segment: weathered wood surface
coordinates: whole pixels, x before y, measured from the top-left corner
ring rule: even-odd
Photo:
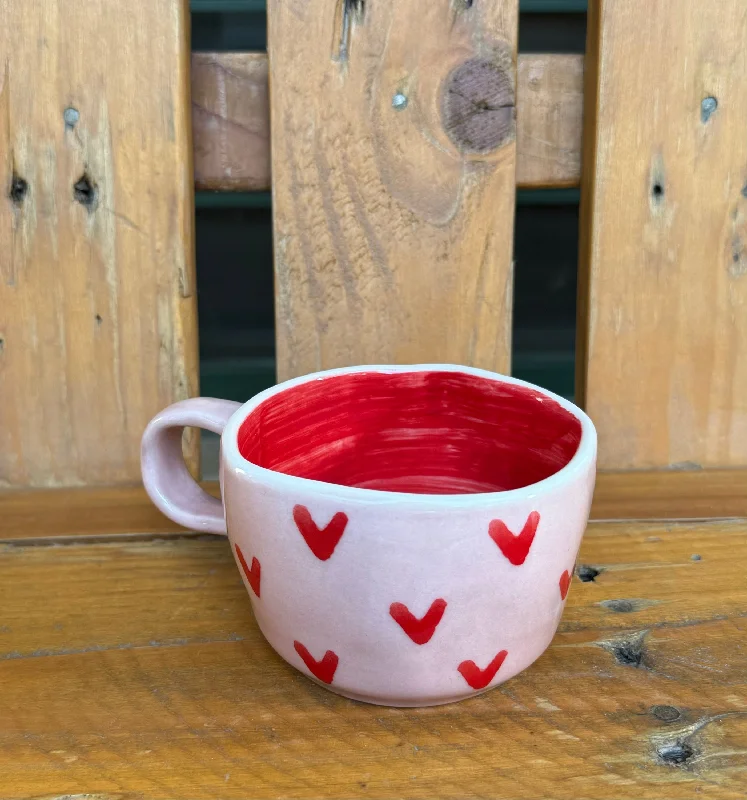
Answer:
[[[524,188],[559,187],[579,186],[581,169],[584,57],[579,55],[560,55],[524,54],[518,60],[517,115],[517,185]]]
[[[0,492],[0,540],[91,537],[97,538],[118,534],[182,534],[186,532],[157,511],[140,485],[49,491]],[[640,472],[602,473],[598,475],[591,514],[593,520],[636,519],[660,520],[732,518],[747,517],[747,470],[710,470],[689,472]],[[204,482],[204,488],[215,496],[219,495],[218,483]]]
[[[591,513],[593,518],[598,520],[623,519],[702,519],[747,517],[747,470],[741,469],[723,470],[711,470],[675,471],[667,470],[643,471],[603,472],[598,474]]]
[[[152,503],[142,486],[121,486],[49,491],[0,492],[0,539],[36,539],[42,537],[99,537],[113,534],[150,533],[155,534],[184,533],[183,529],[163,516]],[[217,483],[208,486],[214,495],[218,493]]]
[[[27,0],[0,3],[0,316],[0,488],[41,487],[126,483],[139,480],[139,440],[148,419],[169,403],[197,392],[197,355],[193,244],[193,191],[187,8],[183,0],[135,0],[125,3],[82,3],[77,0]]]
[[[602,0],[590,6],[585,161],[582,206],[582,250],[580,284],[579,392],[600,433],[600,467],[611,469],[647,468],[740,467],[747,465],[747,306],[747,138],[744,134],[747,100],[747,8],[742,0],[713,3],[705,0]]]
[[[270,132],[267,57],[265,53],[195,53],[192,57],[192,89],[195,181],[197,189],[247,191],[270,189]],[[583,55],[520,54],[518,58],[517,93],[517,148],[516,181],[519,188],[560,187],[578,186],[580,178],[583,94]]]
[[[282,379],[324,368],[363,363],[455,362],[506,371],[509,365],[512,300],[512,248],[515,195],[515,73],[518,1],[507,0],[450,7],[428,1],[330,4],[322,0],[299,4],[273,0],[268,4],[277,345],[278,375]]]
[[[579,564],[586,583],[574,578],[561,628],[548,652],[532,667],[503,686],[474,700],[435,709],[395,710],[348,702],[320,688],[282,662],[261,639],[226,540],[209,538],[69,543],[63,546],[16,543],[0,545],[0,753],[0,798],[88,796],[111,800],[206,800],[214,798],[464,798],[468,797],[579,798],[744,798],[747,788],[747,590],[742,569],[747,556],[747,528],[743,522],[689,524],[594,523],[586,535]]]
[[[194,147],[194,174],[196,189],[246,191],[265,190],[270,188],[270,152],[268,78],[267,56],[263,53],[193,53],[192,58],[192,116]]]

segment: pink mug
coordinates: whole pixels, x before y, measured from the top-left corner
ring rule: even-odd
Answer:
[[[477,369],[446,365],[368,366],[332,370],[294,379],[262,392],[244,405],[208,398],[179,402],[152,419],[142,439],[142,467],[145,486],[154,503],[170,518],[190,529],[228,535],[262,634],[281,657],[316,682],[348,698],[390,706],[425,706],[459,701],[502,683],[533,663],[548,646],[558,626],[590,508],[595,475],[596,433],[590,419],[570,402],[522,381]],[[222,501],[209,496],[191,479],[181,455],[182,427],[196,426],[222,434],[220,464]]]

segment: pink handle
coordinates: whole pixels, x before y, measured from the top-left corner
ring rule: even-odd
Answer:
[[[209,398],[194,398],[173,404],[155,417],[146,428],[141,445],[141,466],[144,485],[154,504],[168,517],[182,526],[194,530],[226,535],[227,531],[222,501],[207,494],[195,481],[188,472],[182,453],[182,431],[185,426],[197,427],[221,434],[229,419],[241,404],[231,401]]]

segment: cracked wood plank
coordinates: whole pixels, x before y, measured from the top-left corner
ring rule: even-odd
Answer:
[[[192,58],[192,114],[194,145],[195,182],[197,190],[256,191],[271,189],[270,148],[270,131],[267,54],[263,53],[193,53]],[[556,54],[520,54],[518,58],[516,123],[517,127],[516,181],[518,188],[575,187],[580,183],[583,95],[583,56]]]
[[[262,53],[192,53],[192,118],[194,149],[194,167],[195,185],[198,190],[247,191],[266,190],[270,188],[270,146],[267,54]]]

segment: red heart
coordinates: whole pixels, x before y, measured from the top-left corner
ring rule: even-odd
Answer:
[[[403,603],[395,602],[390,607],[390,615],[400,625],[404,631],[416,644],[421,645],[427,643],[432,637],[442,618],[447,605],[446,601],[441,598],[434,600],[427,612],[422,618],[415,617]]]
[[[524,563],[534,539],[540,517],[538,511],[533,511],[529,515],[521,532],[517,535],[513,534],[501,520],[492,520],[489,526],[489,535],[498,546],[504,555],[513,565],[518,566]]]
[[[327,650],[323,658],[319,661],[315,660],[304,645],[298,641],[294,641],[294,648],[312,674],[319,680],[327,684],[331,684],[339,661],[337,654],[330,650]]]
[[[301,505],[295,505],[293,512],[294,520],[301,534],[312,551],[317,558],[324,561],[330,558],[334,551],[345,530],[348,520],[347,515],[343,512],[337,512],[325,528],[320,530],[312,518],[308,509]]]
[[[247,565],[246,561],[240,547],[236,544],[236,551],[243,571],[252,589],[257,597],[260,597],[261,565],[257,558],[253,556],[251,570]]]
[[[571,581],[571,574],[569,574],[568,570],[565,570],[561,576],[559,581],[559,585],[561,597],[562,600],[565,600],[568,593]]]
[[[485,669],[481,670],[472,660],[464,661],[458,666],[458,670],[470,687],[476,690],[484,689],[493,679],[503,663],[508,653],[506,650],[501,650]]]

